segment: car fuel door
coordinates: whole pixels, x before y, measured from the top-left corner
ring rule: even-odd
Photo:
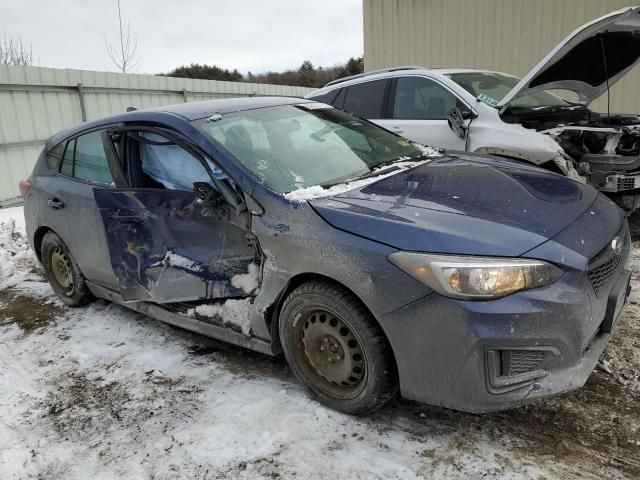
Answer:
[[[244,297],[255,294],[259,284],[260,262],[258,245],[250,233],[249,216],[233,183],[214,163],[178,137],[164,130],[137,126],[109,131],[111,137],[117,145],[130,188],[94,190],[96,203],[104,224],[110,259],[124,301],[147,301],[162,304],[225,298]]]

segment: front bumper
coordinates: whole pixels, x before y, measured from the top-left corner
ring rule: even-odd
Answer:
[[[405,398],[464,411],[485,412],[514,407],[541,397],[564,392],[581,387],[589,377],[609,341],[617,318],[628,296],[630,273],[625,267],[629,252],[604,287],[596,294],[586,273],[575,270],[567,271],[559,281],[547,287],[521,292],[498,300],[475,302],[455,300],[432,294],[385,316],[382,321],[395,354],[399,372],[401,393]]]

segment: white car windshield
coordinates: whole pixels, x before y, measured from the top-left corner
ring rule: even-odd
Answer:
[[[499,106],[500,102],[517,84],[521,80],[517,77],[494,72],[464,72],[448,74],[446,76],[455,82],[479,100],[495,108]],[[510,107],[522,107],[529,108],[559,106],[567,106],[571,104],[548,91],[540,91],[532,92],[516,98],[510,102]]]
[[[423,152],[402,138],[357,117],[321,103],[310,103],[298,105],[287,105],[236,112],[222,115],[216,114],[211,117],[193,122],[205,133],[228,151],[266,185],[272,190],[283,193],[315,185],[330,185],[359,177],[384,164],[417,159],[424,156]]]

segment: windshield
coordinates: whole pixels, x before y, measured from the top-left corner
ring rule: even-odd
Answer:
[[[465,72],[445,75],[447,76],[479,100],[495,108],[499,105],[500,101],[516,86],[520,79],[514,76],[492,72]],[[510,107],[522,107],[531,108],[569,105],[569,103],[557,96],[547,91],[540,91],[532,92],[516,98],[510,102]]]
[[[423,156],[422,151],[396,135],[346,113],[323,104],[310,103],[256,109],[215,116],[194,122],[196,126],[227,150],[272,190],[283,193],[315,185],[329,185],[356,178],[366,174],[378,166],[396,161],[415,159]]]

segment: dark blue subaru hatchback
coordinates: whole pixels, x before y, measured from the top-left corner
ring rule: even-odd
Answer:
[[[491,411],[583,386],[608,342],[629,292],[630,239],[624,215],[611,201],[590,187],[549,172],[510,161],[469,154],[444,154],[412,143],[370,123],[323,104],[300,99],[250,98],[185,104],[124,114],[67,130],[50,138],[29,180],[21,181],[29,239],[56,293],[70,306],[82,306],[98,297],[118,303],[171,324],[271,355],[284,354],[291,368],[313,397],[337,410],[357,414],[373,411],[399,393],[411,399],[467,411]]]

